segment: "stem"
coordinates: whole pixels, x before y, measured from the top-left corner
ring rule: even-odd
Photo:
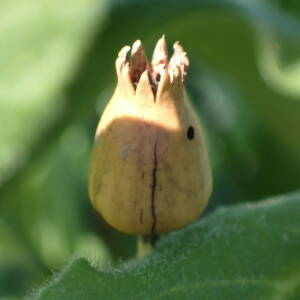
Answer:
[[[151,235],[139,235],[137,241],[137,256],[138,258],[142,258],[146,255],[154,248],[155,248],[156,244],[159,239],[159,235],[153,234]]]

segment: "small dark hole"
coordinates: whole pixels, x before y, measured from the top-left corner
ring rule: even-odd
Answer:
[[[190,125],[187,131],[187,137],[189,140],[193,140],[194,138],[194,128],[191,126]]]
[[[158,74],[156,76],[156,82],[159,82],[161,78],[161,76],[162,75]]]

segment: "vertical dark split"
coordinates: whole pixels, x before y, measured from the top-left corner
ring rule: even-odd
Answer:
[[[155,203],[156,189],[157,177],[156,179],[157,171],[157,142],[156,140],[154,145],[153,164],[152,177],[151,196],[151,209],[152,217],[153,221],[151,231],[151,245],[154,246],[157,240],[156,229],[156,222],[157,222],[156,218]]]
[[[159,238],[159,236],[156,232],[156,227],[157,221],[156,217],[155,202],[157,183],[157,167],[158,163],[157,154],[157,142],[156,140],[154,144],[153,155],[153,164],[152,173],[151,196],[151,200],[150,198],[151,204],[152,226],[149,235],[144,235],[140,236],[140,242],[139,246],[144,256],[144,252],[146,248],[148,252],[150,248],[154,248]]]

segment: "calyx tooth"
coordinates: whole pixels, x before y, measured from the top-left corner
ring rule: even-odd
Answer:
[[[178,82],[183,81],[183,76],[181,67],[178,65],[177,64],[174,71],[174,75],[173,82],[177,81]]]
[[[148,65],[148,61],[141,42],[142,41],[138,40],[133,44],[131,54],[131,75],[132,81],[136,84],[137,84],[140,78],[142,73],[146,70]]]
[[[182,47],[179,43],[180,42],[176,42],[173,46],[174,52],[170,60],[169,65],[169,69],[170,73],[174,73],[174,71],[177,65],[181,70],[182,78],[183,81],[185,79],[188,69],[189,64],[189,60],[186,53]]]
[[[166,40],[164,34],[158,41],[154,50],[152,60],[152,65],[165,64],[167,64],[168,60],[168,53]]]
[[[127,45],[125,46],[119,51],[118,56],[119,57],[123,57],[128,58],[128,55],[130,50],[130,46]]]
[[[130,66],[129,62],[125,62],[123,68],[123,70],[125,74],[129,74],[130,70]]]
[[[136,94],[140,101],[142,101],[145,103],[150,103],[154,101],[154,95],[152,89],[151,84],[149,80],[149,75],[147,70],[145,70],[141,75],[141,76],[136,88]]]
[[[154,50],[152,58],[152,75],[151,73],[152,78],[152,82],[157,84],[160,80],[161,75],[164,71],[165,70],[168,63],[168,55],[167,44],[164,34],[158,41]]]
[[[129,56],[130,46],[125,46],[119,51],[118,56],[118,58],[116,60],[116,70],[119,77],[120,74],[122,69],[127,62],[128,64],[129,58]]]
[[[158,86],[157,93],[157,98],[161,100],[162,100],[162,96],[165,91],[169,91],[170,89],[171,80],[170,75],[168,71],[164,71],[161,76],[160,82]]]
[[[179,41],[176,41],[173,46],[174,52],[176,54],[182,54],[186,55],[186,53],[181,45],[180,45]]]

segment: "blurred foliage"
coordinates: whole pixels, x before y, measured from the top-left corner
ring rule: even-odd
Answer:
[[[115,84],[114,61],[119,49],[141,37],[149,56],[156,40],[165,32],[170,43],[180,39],[191,59],[191,68],[187,84],[188,91],[205,127],[213,169],[215,185],[208,212],[217,206],[256,200],[266,196],[288,192],[299,188],[300,176],[300,141],[299,137],[300,93],[299,83],[300,71],[299,59],[300,47],[300,6],[298,0],[264,1],[220,0],[209,1],[189,0],[144,1],[130,0],[76,0],[71,3],[54,0],[1,0],[0,5],[0,214],[0,297],[13,297],[23,295],[41,284],[71,256],[94,257],[105,264],[135,256],[135,238],[118,233],[104,224],[90,206],[87,194],[87,170],[94,132],[100,113],[111,95]]]

